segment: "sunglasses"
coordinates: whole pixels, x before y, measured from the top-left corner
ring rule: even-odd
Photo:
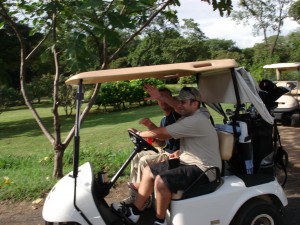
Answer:
[[[189,99],[192,100],[197,101],[196,98],[197,99],[196,95],[195,95],[190,87],[183,87],[182,90],[191,94],[194,98],[194,99]]]

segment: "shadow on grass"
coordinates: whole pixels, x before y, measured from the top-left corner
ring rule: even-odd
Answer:
[[[50,108],[52,107],[52,103],[48,101],[43,101],[39,103],[35,102],[31,104],[35,107],[42,108]],[[11,112],[19,110],[29,109],[28,108],[26,105],[20,105],[18,106],[11,107],[5,110],[4,112]]]
[[[153,117],[157,116],[162,115],[162,112],[157,105],[153,105],[149,106],[145,106],[138,108],[134,108],[123,111],[113,112],[102,112],[98,110],[94,110],[89,113],[86,117],[83,122],[82,127],[86,128],[93,127],[101,125],[115,125],[121,123],[125,123],[135,121],[145,117]],[[13,122],[0,122],[0,139],[10,137],[21,136],[32,137],[42,135],[42,132],[39,127],[34,118]],[[60,121],[62,125],[61,129],[62,133],[70,131],[74,124],[75,120],[75,115],[69,116],[62,115],[60,117]],[[52,134],[53,131],[53,119],[52,115],[47,117],[43,117],[42,121]],[[17,111],[11,113],[14,113],[18,116]]]

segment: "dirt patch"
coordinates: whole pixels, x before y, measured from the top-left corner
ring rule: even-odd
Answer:
[[[284,190],[288,198],[289,203],[287,207],[285,208],[284,213],[286,225],[300,225],[300,215],[299,211],[300,201],[300,134],[300,128],[283,127],[279,127],[282,143],[289,156],[288,179],[286,184]],[[42,217],[42,211],[43,201],[34,204],[31,202],[20,202],[14,203],[7,201],[3,201],[5,202],[0,202],[0,225],[40,225],[44,224]],[[106,199],[108,203],[118,201],[124,198],[127,194],[127,189],[125,183],[120,183],[116,188],[112,190],[110,194]]]

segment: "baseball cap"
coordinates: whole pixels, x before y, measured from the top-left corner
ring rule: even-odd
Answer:
[[[197,89],[193,87],[183,87],[180,92],[177,98],[177,99],[181,101],[182,100],[195,100],[201,102],[201,97],[199,92],[198,89]]]

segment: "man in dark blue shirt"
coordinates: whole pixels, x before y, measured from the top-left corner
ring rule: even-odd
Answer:
[[[158,154],[152,151],[144,151],[137,154],[131,162],[131,168],[130,181],[133,183],[139,183],[141,179],[142,170],[147,166],[152,163],[162,161],[168,158],[168,154],[172,153],[179,149],[180,147],[179,139],[177,140],[171,139],[166,141],[152,140],[152,144],[158,149],[160,153]],[[171,124],[175,123],[181,116],[170,106],[163,101],[158,100],[158,105],[163,111],[165,116],[162,119],[160,123],[160,127],[164,127]],[[150,130],[158,127],[148,118],[144,118],[138,121]],[[159,91],[162,95],[172,96],[171,91],[167,88],[160,88]]]
[[[173,139],[173,138],[166,141],[152,140],[152,144],[157,148],[159,152],[158,154],[153,151],[143,151],[139,153],[135,156],[131,162],[131,168],[130,181],[128,185],[130,193],[130,196],[122,201],[127,204],[131,204],[134,200],[136,195],[138,186],[141,180],[142,174],[143,169],[149,165],[155,163],[163,161],[168,159],[168,155],[180,149],[180,143],[179,139]],[[162,119],[160,123],[160,127],[164,127],[174,123],[181,117],[174,109],[163,101],[158,100],[158,104],[164,113],[164,117]],[[139,123],[145,126],[150,130],[158,127],[148,118],[144,118],[139,121]],[[167,88],[160,88],[159,91],[162,95],[172,96],[171,91]],[[151,205],[151,197],[148,202],[145,204],[145,208]]]

